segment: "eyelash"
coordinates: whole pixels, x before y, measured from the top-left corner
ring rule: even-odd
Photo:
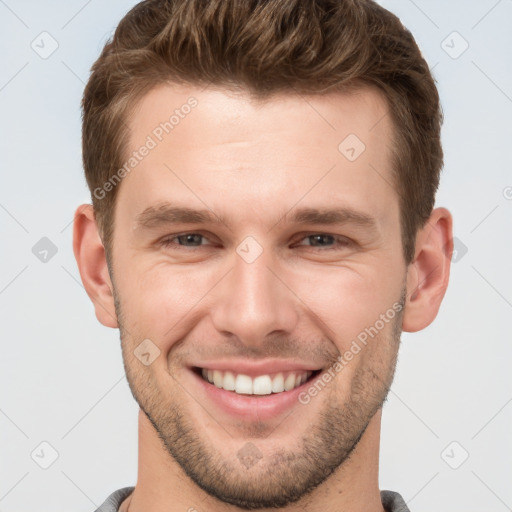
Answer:
[[[305,239],[317,236],[333,238],[334,246],[327,247],[308,245],[303,245],[300,247],[309,247],[314,249],[317,248],[324,251],[334,250],[339,247],[348,247],[352,246],[356,243],[343,236],[339,237],[331,234],[318,232],[319,233],[313,233],[303,236],[299,241],[305,240]],[[200,233],[192,232],[188,232],[161,239],[160,244],[167,249],[173,246],[179,250],[196,250],[207,244],[201,244],[198,246],[188,246],[174,243],[174,240],[191,235],[197,235],[207,240],[206,236]]]

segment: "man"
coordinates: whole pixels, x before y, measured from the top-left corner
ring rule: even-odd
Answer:
[[[399,493],[378,490],[378,469],[381,411],[394,376],[401,331],[414,332],[427,327],[435,318],[448,284],[452,242],[452,218],[445,208],[433,208],[443,159],[439,133],[442,118],[436,86],[413,38],[396,17],[370,0],[152,0],[139,3],[125,16],[94,66],[83,99],[83,159],[93,203],[76,209],[73,246],[83,282],[102,325],[120,329],[123,359],[130,389],[140,407],[138,479],[135,486],[115,491],[98,510],[127,512],[272,510],[303,511],[408,511]]]

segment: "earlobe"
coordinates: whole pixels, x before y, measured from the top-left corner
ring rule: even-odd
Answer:
[[[405,332],[415,332],[423,329],[432,323],[437,314],[448,285],[452,252],[453,252],[452,225],[452,216],[446,208],[436,208],[423,228],[417,234],[414,260],[409,265],[407,276],[407,297],[402,327]]]
[[[94,306],[97,319],[104,325],[108,327],[117,328],[118,324],[115,309],[112,283],[109,275],[104,247],[99,234],[92,205],[86,204],[77,208],[74,219],[73,244],[74,253],[84,287]]]

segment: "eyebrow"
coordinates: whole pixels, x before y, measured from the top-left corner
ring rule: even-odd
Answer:
[[[207,209],[194,209],[187,207],[165,203],[160,205],[148,207],[136,217],[136,223],[138,227],[147,228],[155,228],[162,225],[183,224],[227,224],[225,219],[222,215],[218,215]],[[377,231],[378,221],[369,214],[344,207],[334,208],[319,208],[303,207],[296,208],[292,216],[288,213],[281,217],[279,222],[283,221],[288,224],[311,224],[320,225],[351,224],[372,231]]]
[[[292,222],[299,224],[323,224],[327,225],[340,224],[353,224],[373,230],[377,229],[377,223],[376,219],[368,214],[348,208],[341,207],[333,209],[303,208],[297,209],[292,218]]]
[[[187,207],[176,206],[166,203],[161,205],[148,207],[136,217],[136,222],[139,227],[152,228],[157,227],[163,224],[202,224],[211,223],[213,224],[224,223],[223,218],[214,214],[209,210],[198,210]]]

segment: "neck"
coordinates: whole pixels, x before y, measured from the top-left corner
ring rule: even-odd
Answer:
[[[155,430],[142,411],[139,411],[139,447],[138,478],[134,491],[123,503],[118,512],[156,512],[162,510],[200,512],[207,510],[211,512],[235,512],[243,510],[232,505],[224,503],[212,497],[200,488],[183,472],[181,468],[165,449]],[[301,512],[306,509],[310,512],[332,512],[341,510],[353,512],[385,512],[381,502],[378,484],[378,470],[381,410],[379,410],[372,419],[358,444],[347,461],[343,464],[325,481],[300,501],[286,507],[286,512]],[[260,509],[260,512],[270,512],[270,509]]]

